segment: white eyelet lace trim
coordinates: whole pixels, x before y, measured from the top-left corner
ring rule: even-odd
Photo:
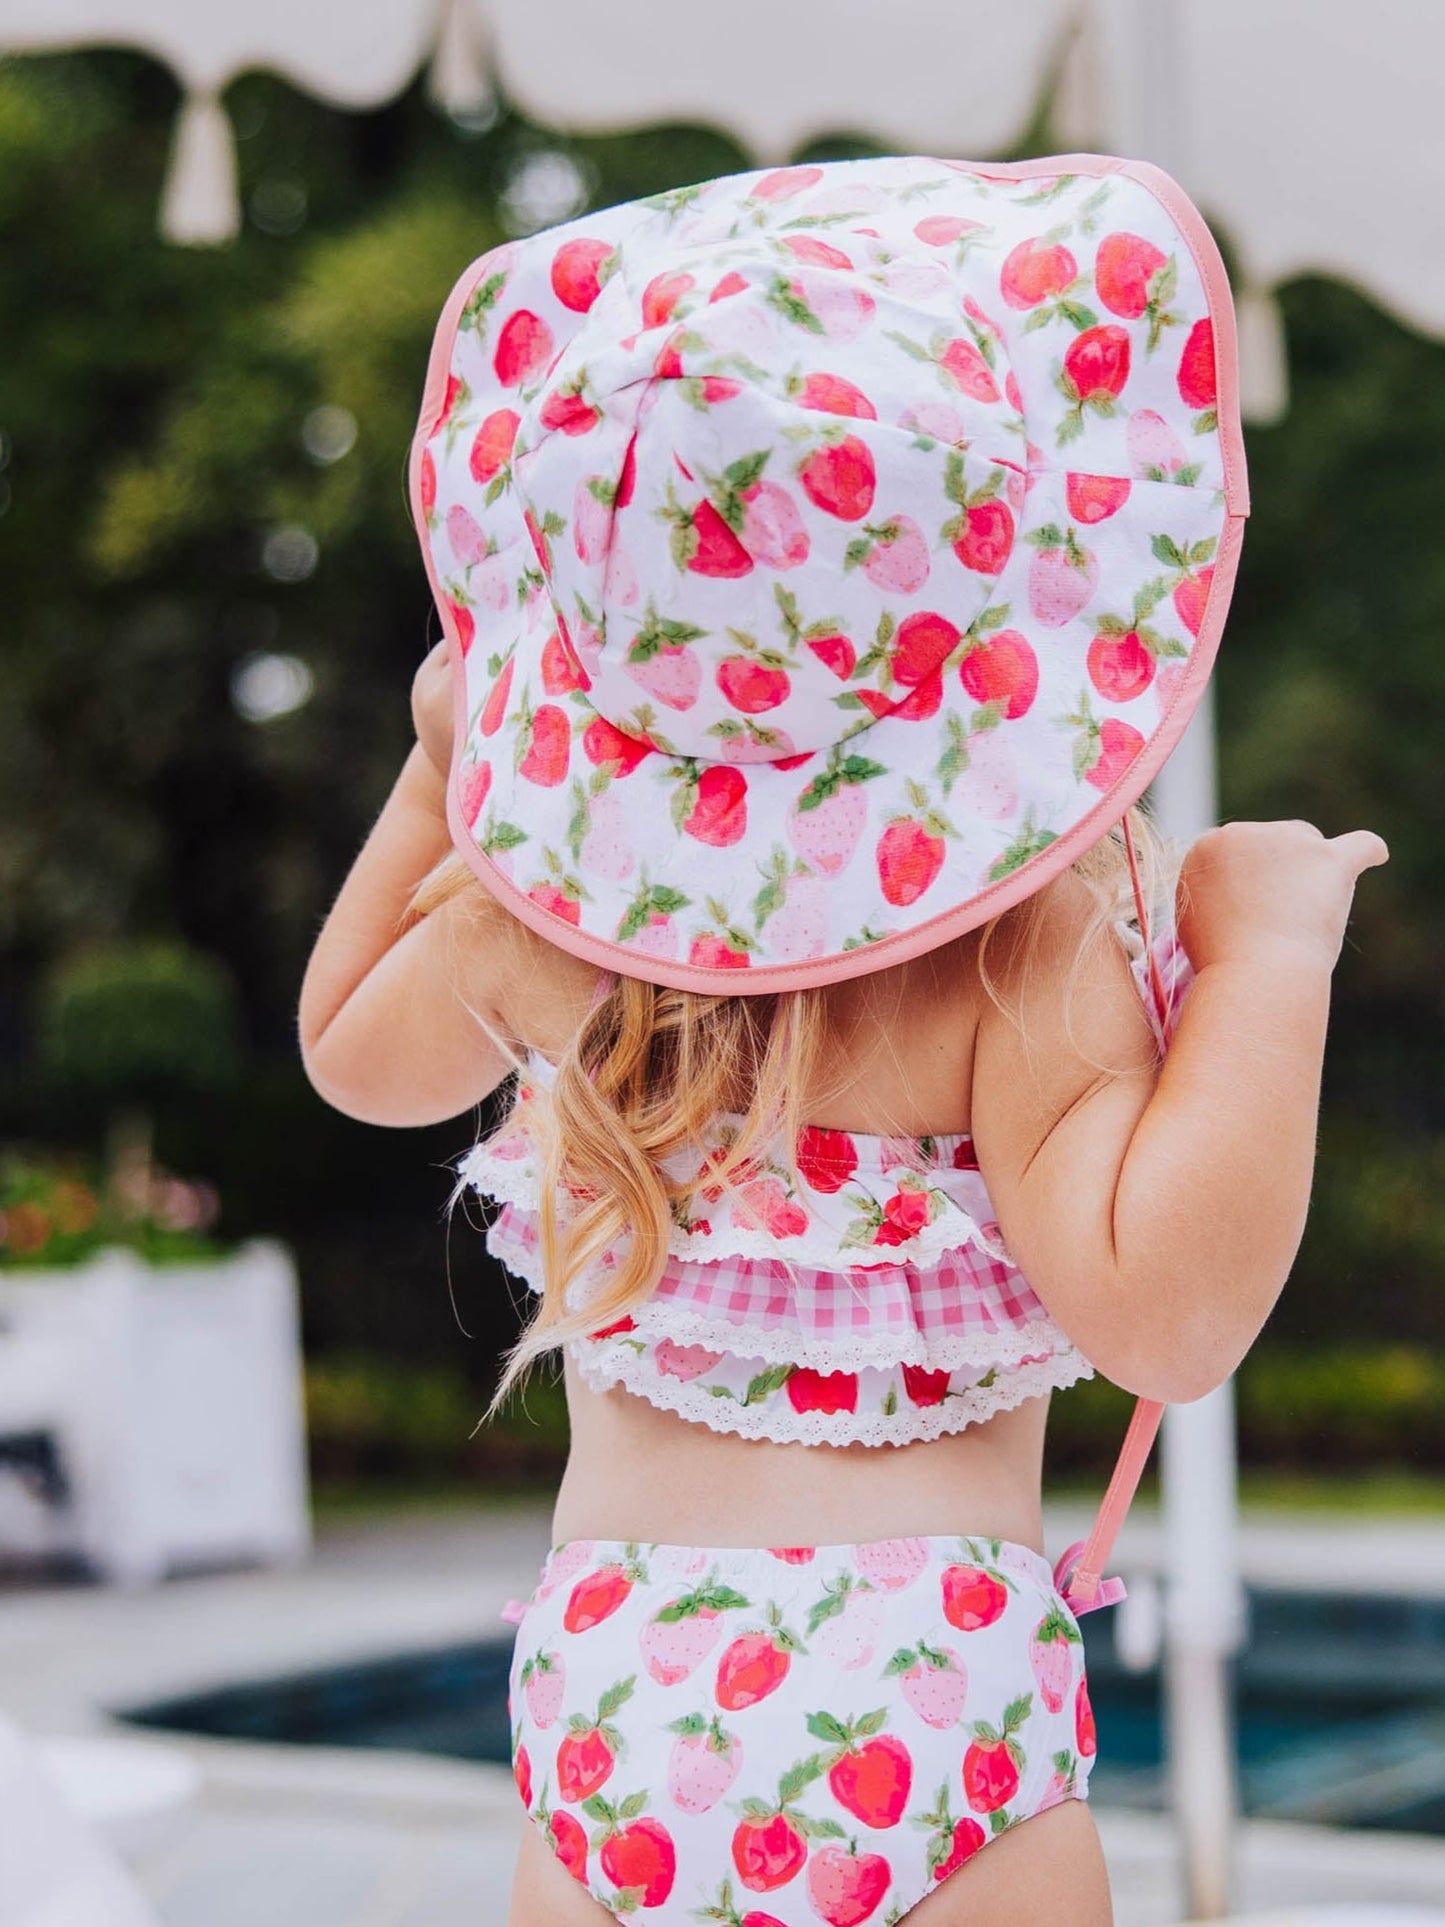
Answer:
[[[656,1407],[700,1423],[713,1432],[778,1443],[894,1445],[928,1441],[957,1432],[1037,1396],[1094,1376],[1094,1369],[1073,1347],[1051,1358],[1018,1367],[1006,1381],[968,1388],[931,1407],[909,1407],[893,1413],[794,1412],[781,1397],[749,1408],[732,1399],[710,1395],[701,1380],[683,1381],[657,1372],[649,1356],[613,1344],[600,1352],[585,1339],[569,1347],[585,1383],[598,1392],[617,1384]]]
[[[674,1225],[669,1238],[669,1253],[692,1262],[716,1262],[735,1257],[784,1262],[821,1270],[847,1271],[871,1264],[913,1264],[965,1246],[973,1246],[998,1263],[1013,1268],[1013,1262],[1001,1238],[991,1234],[934,1183],[945,1204],[938,1217],[898,1245],[844,1245],[839,1227],[822,1220],[823,1207],[810,1192],[804,1207],[810,1218],[809,1230],[783,1240],[762,1228],[736,1223],[726,1216],[727,1202],[718,1204],[718,1223],[704,1233],[690,1234]],[[538,1178],[530,1159],[499,1159],[485,1143],[475,1147],[457,1164],[458,1192],[469,1186],[501,1203],[535,1212],[538,1206]],[[835,1210],[850,1195],[845,1191],[828,1200]],[[849,1188],[855,1197],[866,1190],[857,1182]],[[935,1180],[944,1173],[930,1173]]]

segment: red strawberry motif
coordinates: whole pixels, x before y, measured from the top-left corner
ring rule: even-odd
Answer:
[[[1108,790],[1117,782],[1144,746],[1144,737],[1138,729],[1116,718],[1106,718],[1099,727],[1097,743],[1097,759],[1085,773],[1085,780],[1101,791]]]
[[[1185,574],[1174,588],[1172,599],[1177,613],[1190,634],[1197,637],[1202,626],[1214,575],[1213,564],[1199,570],[1197,574]]]
[[[804,460],[797,472],[805,493],[818,509],[845,521],[862,520],[872,506],[876,485],[876,472],[871,450],[855,436],[845,435],[840,440],[827,442]]]
[[[810,1563],[816,1558],[816,1548],[805,1546],[797,1547],[776,1547],[768,1548],[769,1555],[786,1564],[798,1566]]]
[[[1006,257],[1000,272],[1000,292],[1010,307],[1020,311],[1031,309],[1068,288],[1077,279],[1078,269],[1074,256],[1065,246],[1048,243],[1046,238],[1035,237],[1018,244]]]
[[[963,1631],[979,1630],[993,1624],[1002,1616],[1008,1602],[1008,1585],[998,1571],[977,1565],[956,1564],[945,1569],[941,1581],[943,1612],[950,1624]]]
[[[904,1365],[902,1369],[905,1391],[911,1403],[920,1407],[930,1407],[942,1403],[949,1393],[950,1373],[944,1369],[933,1370],[915,1365]]]
[[[448,374],[442,410],[435,423],[438,429],[448,422],[459,399],[466,391],[466,384],[456,374]]]
[[[560,1798],[573,1805],[590,1799],[610,1777],[623,1744],[621,1735],[611,1721],[632,1696],[636,1677],[631,1676],[607,1689],[601,1696],[594,1720],[577,1713],[568,1720],[568,1729],[557,1748],[556,1765]]]
[[[481,734],[486,737],[493,734],[501,727],[510,693],[515,658],[509,655],[504,663],[498,665],[496,678],[487,697],[480,715],[478,726]]]
[[[581,905],[579,897],[567,889],[551,883],[540,883],[527,892],[528,898],[538,904],[541,908],[576,927],[580,925]]]
[[[541,673],[544,692],[551,696],[562,695],[586,686],[574,651],[559,628],[554,630],[543,647],[541,662]]]
[[[965,1754],[962,1771],[963,1790],[969,1805],[977,1812],[992,1814],[1004,1807],[1017,1793],[1025,1758],[1022,1747],[1014,1735],[1028,1717],[1032,1704],[1032,1693],[1026,1693],[1010,1703],[1005,1710],[1001,1728],[982,1721],[975,1722],[972,1729],[974,1737]]]
[[[474,826],[480,814],[490,790],[492,778],[491,762],[480,760],[464,767],[459,778],[459,795],[465,822],[469,828]]]
[[[935,881],[943,865],[945,850],[942,819],[926,809],[926,799],[915,803],[920,814],[894,817],[885,827],[874,854],[884,900],[897,907],[908,907],[922,897]],[[921,794],[916,785],[910,785],[910,794]]]
[[[927,216],[915,224],[914,230],[915,236],[929,246],[949,246],[967,233],[980,231],[981,224],[961,217],[942,215]]]
[[[525,1745],[519,1743],[515,1750],[513,1761],[513,1777],[524,1806],[530,1810],[532,1803],[533,1786],[531,1760]]]
[[[751,958],[748,952],[715,933],[709,932],[695,938],[690,945],[688,961],[701,967],[713,969],[734,969],[751,967]]]
[[[736,1712],[756,1704],[776,1691],[788,1674],[793,1653],[802,1650],[799,1640],[783,1624],[779,1610],[771,1605],[766,1612],[766,1630],[749,1632],[736,1637],[720,1656],[715,1683],[715,1699],[722,1710]]]
[[[796,1822],[781,1811],[765,1816],[745,1817],[735,1829],[732,1844],[733,1862],[743,1886],[754,1892],[773,1892],[796,1877],[807,1859],[807,1848],[803,1834]]]
[[[856,1373],[837,1372],[823,1373],[811,1368],[797,1367],[791,1371],[786,1383],[787,1396],[794,1410],[800,1414],[815,1411],[830,1413],[857,1411],[858,1379]]]
[[[1087,1676],[1081,1676],[1075,1694],[1075,1717],[1076,1743],[1079,1754],[1087,1757],[1094,1755],[1097,1749],[1096,1725],[1087,1686]]]
[[[943,615],[925,611],[908,616],[899,627],[891,649],[890,666],[894,679],[906,687],[915,687],[937,672],[961,640],[961,631]]]
[[[587,725],[582,737],[583,751],[589,762],[598,767],[613,765],[615,777],[624,777],[632,773],[651,751],[648,743],[625,733],[600,715]]]
[[[612,1564],[600,1567],[579,1580],[570,1594],[563,1621],[566,1631],[574,1634],[584,1632],[604,1622],[623,1605],[638,1579],[645,1577],[642,1567],[634,1556],[624,1565]]]
[[[799,260],[810,265],[843,270],[851,270],[854,264],[850,257],[842,250],[814,236],[793,234],[782,236],[782,244]]]
[[[546,1822],[546,1830],[557,1858],[569,1874],[583,1886],[587,1885],[587,1866],[588,1844],[586,1834],[579,1821],[571,1813],[558,1809],[552,1813]]]
[[[827,1194],[835,1193],[852,1180],[858,1164],[857,1148],[852,1137],[845,1132],[808,1126],[800,1133],[797,1148],[797,1167],[805,1183],[813,1190]]]
[[[551,267],[551,283],[558,300],[571,311],[582,313],[590,309],[616,265],[616,251],[608,242],[582,238],[567,242],[556,252]]]
[[[718,664],[715,674],[717,685],[731,706],[743,714],[759,714],[779,706],[790,695],[790,680],[780,658],[772,659],[769,652],[759,655],[737,654],[723,658]]]
[[[788,394],[800,407],[859,419],[876,419],[876,408],[867,395],[853,383],[840,375],[829,373],[815,373],[789,383]]]
[[[751,1910],[742,1915],[734,1903],[730,1880],[724,1880],[720,1887],[716,1903],[697,1911],[696,1918],[709,1922],[717,1923],[719,1927],[784,1927],[774,1915],[758,1910]]]
[[[643,291],[641,305],[644,328],[652,328],[664,325],[672,316],[682,298],[696,286],[695,277],[684,271],[661,274],[648,283]]]
[[[856,663],[856,652],[850,638],[838,633],[830,633],[808,639],[806,647],[840,680],[847,680],[851,675]]]
[[[540,372],[551,360],[554,352],[553,336],[546,322],[530,311],[522,309],[510,315],[499,334],[493,358],[493,367],[498,381],[504,387],[519,386]]]
[[[1217,376],[1212,321],[1206,318],[1195,323],[1186,340],[1178,369],[1177,382],[1179,393],[1186,406],[1201,410],[1213,410],[1217,399]]]
[[[651,1818],[632,1818],[630,1824],[618,1826],[617,1820],[628,1818],[632,1800],[623,1802],[615,1817],[609,1817],[609,1829],[602,1838],[600,1861],[604,1876],[622,1893],[635,1898],[633,1903],[647,1909],[661,1906],[671,1893],[676,1877],[676,1850],[672,1838],[661,1822]],[[595,1804],[600,1809],[607,1804],[598,1800]]]
[[[941,1786],[934,1810],[913,1817],[913,1824],[933,1829],[928,1848],[928,1863],[932,1878],[936,1882],[944,1880],[961,1866],[988,1841],[989,1836],[977,1820],[967,1814],[955,1821],[951,1811],[947,1784]]]
[[[419,487],[424,514],[430,517],[435,506],[437,491],[437,478],[435,465],[430,449],[424,449],[421,457]]]
[[[709,302],[713,303],[748,291],[749,284],[746,278],[735,270],[724,275],[713,288],[709,296]]]
[[[569,384],[565,384],[545,397],[539,412],[541,426],[573,437],[590,432],[600,419],[600,411],[587,401],[580,387]]]
[[[713,764],[704,768],[693,783],[684,786],[683,795],[691,797],[691,804],[681,826],[685,833],[713,847],[728,847],[742,839],[747,827],[747,779],[742,771],[730,765]]]
[[[882,1731],[887,1719],[886,1709],[881,1708],[854,1721],[841,1721],[826,1711],[807,1716],[807,1731],[831,1750],[823,1756],[831,1789],[839,1804],[869,1827],[880,1830],[899,1824],[911,1790],[913,1763],[908,1749],[900,1740]]]
[[[943,527],[943,539],[952,543],[956,557],[964,566],[983,574],[998,575],[1007,561],[1014,543],[1015,523],[1012,509],[1001,496],[1005,486],[1004,470],[995,469],[987,482],[971,492],[967,488],[962,459],[956,452],[949,456],[946,467],[945,492],[961,511]]]
[[[531,715],[529,730],[525,728],[521,740],[528,744],[518,765],[518,773],[528,781],[542,787],[554,787],[565,779],[570,753],[570,721],[566,712],[554,704],[543,704]]]
[[[473,478],[480,483],[490,482],[510,459],[520,424],[520,416],[512,409],[502,409],[489,414],[480,425],[475,435],[469,457],[469,468]]]
[[[1145,238],[1126,232],[1115,232],[1105,237],[1098,246],[1095,265],[1095,285],[1100,301],[1113,313],[1129,320],[1140,319],[1151,305],[1150,281],[1168,263],[1164,253]]]
[[[1153,679],[1155,664],[1153,656],[1141,640],[1137,631],[1129,630],[1122,634],[1098,633],[1092,641],[1086,659],[1088,674],[1095,689],[1109,701],[1126,702],[1141,694]]]
[[[1075,338],[1066,351],[1055,383],[1069,405],[1055,436],[1060,447],[1082,434],[1084,411],[1089,408],[1102,417],[1111,417],[1115,412],[1115,401],[1129,377],[1131,361],[1131,340],[1127,330],[1113,323],[1087,329]]]
[[[813,1911],[830,1927],[856,1927],[873,1916],[885,1897],[892,1877],[888,1860],[877,1854],[858,1854],[855,1849],[830,1845],[818,1850],[809,1863],[806,1881]]]
[[[1069,513],[1076,521],[1086,525],[1093,525],[1115,514],[1127,501],[1132,485],[1128,478],[1069,473],[1066,478],[1066,496]]]
[[[463,658],[468,654],[475,637],[475,619],[470,607],[449,597],[445,604],[447,613],[451,616],[458,644]]]
[[[1037,694],[1039,674],[1036,654],[1026,638],[1017,630],[1005,629],[976,640],[960,665],[960,679],[965,690],[975,701],[984,704],[1003,704],[1003,717],[1011,721],[1028,712]]]

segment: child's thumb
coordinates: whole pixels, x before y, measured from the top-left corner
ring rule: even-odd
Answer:
[[[1389,850],[1383,839],[1374,832],[1361,829],[1335,836],[1329,840],[1354,877],[1358,877],[1365,869],[1385,864],[1389,859]]]

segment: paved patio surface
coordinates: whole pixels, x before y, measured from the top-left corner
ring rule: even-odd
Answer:
[[[496,1629],[502,1602],[529,1591],[548,1536],[542,1510],[518,1507],[326,1530],[312,1559],[294,1570],[198,1575],[129,1595],[81,1585],[16,1588],[0,1603],[0,1704],[39,1736],[103,1731],[109,1708],[250,1677],[463,1641]],[[183,1748],[203,1770],[202,1798],[163,1834],[133,1848],[131,1860],[165,1927],[502,1927],[519,1811],[506,1770],[419,1755],[166,1737],[152,1743]],[[1445,1841],[1393,1833],[1317,1828],[1254,1820],[1242,1826],[1239,1907],[1254,1910],[1315,1901],[1445,1903]],[[1246,1578],[1260,1584],[1340,1587],[1371,1564],[1370,1587],[1445,1596],[1445,1521],[1411,1518],[1342,1522],[1320,1515],[1251,1513],[1244,1522],[1241,1547]],[[1172,1834],[1164,1817],[1095,1804],[1115,1887],[1118,1927],[1162,1927],[1181,1919]],[[1158,1523],[1143,1506],[1130,1515],[1114,1565],[1127,1574],[1157,1567]],[[1052,1507],[1045,1522],[1051,1550],[1081,1535],[1090,1515],[1083,1508]],[[1338,1571],[1339,1533],[1348,1528],[1355,1554],[1349,1573]],[[1373,1562],[1359,1558],[1362,1537],[1371,1541]]]

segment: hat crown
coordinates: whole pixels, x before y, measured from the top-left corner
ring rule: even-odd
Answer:
[[[610,278],[527,408],[518,431],[514,475],[548,591],[592,705],[617,728],[667,753],[725,762],[776,761],[834,745],[902,705],[932,702],[947,658],[990,603],[991,586],[1010,554],[1023,490],[1024,428],[1000,336],[962,308],[958,285],[907,227],[888,240],[873,226],[818,235],[755,230],[682,247],[674,236],[660,268],[641,282],[625,271]],[[905,352],[880,361],[873,342],[884,329]],[[858,662],[876,661],[880,674],[859,681]]]

